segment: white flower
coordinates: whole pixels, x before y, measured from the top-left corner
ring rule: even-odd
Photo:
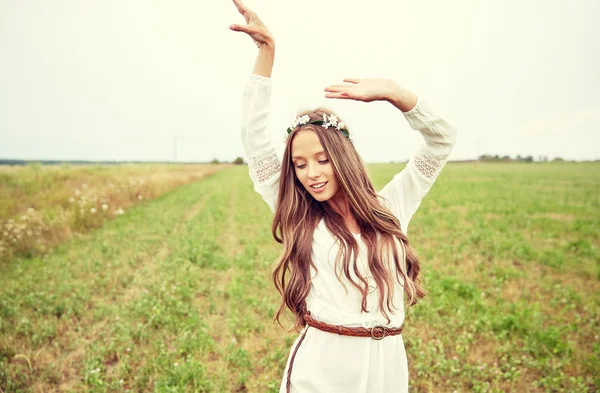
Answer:
[[[34,208],[31,208],[31,207],[27,209],[27,213],[29,214],[33,214],[35,212]]]
[[[102,208],[103,210],[107,210],[108,206],[105,202],[103,205],[102,203]]]
[[[72,197],[70,197],[69,200],[70,203],[72,203],[76,200]]]
[[[95,209],[97,208],[92,207],[90,210],[91,213],[94,214],[95,214],[97,210]]]
[[[337,126],[337,128],[338,130],[346,128],[345,127],[345,123],[343,122],[339,122]]]
[[[328,129],[329,125],[327,117],[327,114],[323,114],[323,120],[324,124],[322,126],[326,129]]]
[[[333,114],[329,116],[329,120],[331,125],[333,126],[337,126],[338,120],[337,116]]]
[[[307,123],[310,119],[308,115],[304,115],[302,116],[297,118],[296,123],[302,125],[307,124]]]

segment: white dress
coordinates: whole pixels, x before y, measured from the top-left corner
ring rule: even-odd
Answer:
[[[379,340],[368,338],[337,335],[306,326],[302,333],[306,334],[296,354],[292,369],[290,392],[300,393],[399,393],[408,391],[408,366],[402,335],[389,336]],[[312,257],[319,271],[311,271],[313,278],[311,289],[306,301],[308,309],[314,319],[336,325],[370,327],[377,326],[400,327],[404,322],[403,291],[401,283],[396,283],[393,304],[399,308],[390,315],[391,321],[389,325],[378,308],[378,291],[372,293],[367,297],[369,313],[361,312],[361,294],[346,282],[347,292],[337,277],[334,268],[338,247],[322,220],[316,227],[313,238]],[[402,230],[406,235],[410,220],[444,166],[456,140],[456,129],[432,110],[425,101],[419,99],[417,104],[410,112],[403,113],[412,128],[420,132],[424,138],[424,143],[411,157],[406,167],[393,178],[379,193],[390,210],[400,221]],[[271,92],[271,79],[253,74],[244,90],[242,139],[254,188],[274,212],[281,165],[281,161],[266,131],[267,127]],[[366,247],[359,235],[355,235],[359,245],[359,270],[365,274]],[[301,333],[292,346],[280,388],[280,393],[285,393],[290,358],[301,339]],[[287,127],[281,126],[283,137]]]

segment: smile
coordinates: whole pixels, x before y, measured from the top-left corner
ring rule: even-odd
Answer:
[[[317,184],[309,187],[313,188],[312,189],[316,191],[319,190],[319,191],[323,189],[327,183],[328,182],[324,182],[322,183]]]

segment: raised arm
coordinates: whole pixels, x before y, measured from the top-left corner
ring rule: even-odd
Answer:
[[[418,98],[416,105],[408,111],[403,111],[404,116],[412,128],[420,133],[424,140],[416,152],[412,154],[405,168],[400,172],[378,193],[386,199],[392,212],[400,220],[403,233],[407,233],[409,223],[424,197],[431,188],[445,165],[456,141],[457,129],[437,113],[425,100]],[[391,101],[396,107],[400,106]]]
[[[432,186],[444,166],[456,140],[457,130],[436,112],[427,102],[419,98],[413,93],[390,80],[375,78],[363,79],[349,78],[344,80],[347,84],[333,85],[325,88],[327,98],[349,99],[367,102],[376,101],[387,101],[391,103],[402,112],[412,128],[420,132],[424,139],[424,143],[420,147],[411,157],[406,167],[391,180],[379,193],[387,202],[388,206],[392,212],[400,221],[402,230],[406,234],[410,220],[416,211],[422,200]]]
[[[243,100],[242,140],[249,167],[250,176],[254,184],[254,188],[274,212],[281,164],[274,147],[267,133],[267,129],[271,91],[271,74],[274,61],[275,49],[275,43],[271,34],[256,13],[252,11],[239,0],[233,0],[238,10],[245,18],[247,25],[230,25],[231,30],[244,32],[252,38],[259,49],[252,74],[244,91]]]

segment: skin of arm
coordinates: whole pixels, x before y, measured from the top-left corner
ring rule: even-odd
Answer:
[[[407,112],[414,108],[418,100],[418,98],[416,94],[398,85],[394,82],[390,80],[390,90],[384,99],[389,102],[397,108],[403,112]]]
[[[250,36],[259,49],[252,74],[254,74],[269,78],[271,77],[275,53],[275,41],[273,36],[257,14],[242,3],[242,0],[233,0],[234,4],[247,23],[246,25],[240,24],[233,24],[228,27],[232,30],[245,33]]]
[[[275,46],[274,41],[270,43],[265,43],[260,46],[254,66],[253,73],[262,76],[269,78],[271,77],[272,70],[274,62],[275,50]]]

